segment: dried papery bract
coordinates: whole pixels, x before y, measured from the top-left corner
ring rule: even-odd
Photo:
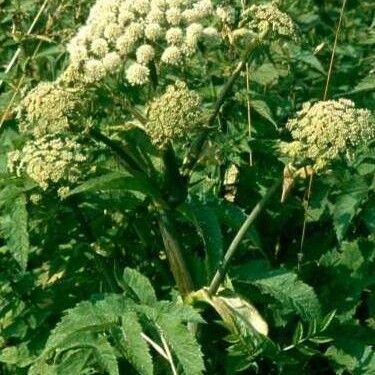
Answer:
[[[42,82],[29,92],[21,102],[18,111],[18,116],[20,120],[20,131],[24,133],[31,133],[36,137],[40,137],[47,134],[68,131],[71,119],[75,116],[77,110],[80,106],[82,100],[82,96],[80,90],[71,90],[60,87],[56,82]]]
[[[335,100],[321,101],[314,104],[308,102],[303,105],[302,109],[295,118],[289,120],[286,126],[290,130],[293,140],[291,143],[284,143],[282,146],[282,152],[291,158],[297,163],[307,164],[311,164],[315,170],[320,170],[324,169],[334,160],[341,157],[351,160],[357,148],[366,144],[375,137],[375,124],[370,122],[370,113],[368,110],[355,108],[355,104],[350,100],[344,99]]]
[[[165,94],[155,99],[150,105],[148,114],[149,120],[146,125],[146,130],[150,136],[154,144],[161,148],[171,141],[183,141],[189,139],[189,137],[202,127],[200,122],[202,113],[201,108],[201,98],[196,92],[189,90],[184,82],[179,81],[172,85],[168,86]]]

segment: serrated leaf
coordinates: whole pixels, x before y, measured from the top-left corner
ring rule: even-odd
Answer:
[[[28,213],[26,207],[26,198],[24,194],[17,193],[19,194],[6,204],[4,211],[6,215],[0,218],[0,230],[3,236],[5,237],[8,250],[17,262],[23,271],[26,269],[30,247],[29,241],[28,224]]]
[[[271,110],[266,102],[261,100],[251,100],[250,104],[253,109],[260,115],[270,122],[277,128],[277,124],[273,118]]]
[[[158,319],[158,323],[161,333],[164,337],[172,349],[178,361],[182,368],[185,375],[199,375],[203,374],[205,368],[203,360],[203,355],[193,333],[189,331],[187,327],[179,322],[178,320],[172,319],[167,315],[163,315]]]
[[[137,315],[134,312],[130,311],[121,316],[123,337],[122,344],[125,354],[126,359],[130,362],[140,375],[153,375],[153,367],[152,358],[149,352],[149,348],[146,342],[141,336],[142,328],[138,321]]]
[[[142,304],[152,305],[156,303],[157,299],[155,292],[149,280],[144,276],[137,271],[129,268],[125,268],[123,276],[123,280],[126,288],[129,288],[137,297]]]
[[[314,291],[310,286],[299,280],[296,274],[282,269],[270,271],[262,271],[255,275],[248,272],[246,267],[237,267],[234,274],[237,282],[250,284],[257,288],[262,293],[270,296],[280,304],[280,308],[286,313],[292,311],[298,314],[302,320],[309,321],[320,317],[320,303]]]
[[[349,92],[351,94],[366,91],[371,91],[375,90],[375,74],[370,74],[364,78],[357,84],[353,90]]]
[[[25,367],[29,365],[33,362],[34,358],[31,354],[28,348],[26,343],[22,343],[17,346],[10,346],[3,349],[0,353],[0,362],[12,365],[16,365],[21,368]]]
[[[360,176],[356,176],[356,178],[350,180],[343,188],[343,192],[337,199],[335,203],[332,211],[333,217],[333,221],[337,237],[339,241],[342,241],[358,209],[363,201],[367,197],[368,191],[368,187],[365,179]]]
[[[101,336],[93,338],[91,342],[87,343],[91,348],[95,350],[95,357],[97,361],[106,372],[110,375],[119,375],[119,372],[117,362],[115,349],[113,348],[105,337]]]

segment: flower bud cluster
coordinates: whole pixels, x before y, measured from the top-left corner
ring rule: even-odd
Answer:
[[[70,65],[63,75],[63,79],[70,82],[79,81],[86,83],[92,83],[100,81],[105,75],[114,71],[122,64],[127,63],[126,79],[132,85],[141,85],[149,81],[150,70],[148,66],[151,61],[172,65],[180,65],[183,61],[184,57],[193,55],[197,48],[198,41],[207,36],[212,37],[213,33],[211,26],[207,31],[203,25],[215,11],[211,0],[98,0],[92,8],[86,23],[71,40],[67,47],[70,55]]]
[[[201,98],[197,93],[188,89],[187,85],[184,82],[178,81],[173,85],[168,86],[165,93],[153,101],[150,105],[148,113],[149,120],[146,125],[146,129],[154,144],[161,148],[166,145],[169,141],[182,141],[186,140],[200,128],[201,110]]]
[[[296,37],[296,28],[291,18],[285,13],[279,10],[275,3],[270,3],[268,4],[252,5],[244,12],[242,22],[241,20],[241,25],[245,26],[250,31],[257,34],[267,34],[275,38],[283,37],[294,38]]]
[[[290,131],[293,138],[293,142],[282,145],[282,152],[288,156],[299,162],[311,163],[315,170],[323,169],[332,161],[341,156],[351,160],[357,147],[364,145],[375,138],[375,124],[370,122],[370,111],[363,109],[357,109],[352,101],[345,99],[333,100],[321,101],[314,104],[308,102],[304,104],[302,110],[298,112],[296,117],[288,121],[286,126]]]
[[[13,151],[8,154],[8,167],[11,172],[19,176],[26,175],[33,180],[45,191],[51,185],[69,185],[77,183],[84,167],[88,170],[87,153],[82,145],[78,142],[76,138],[68,138],[59,136],[47,135],[36,140],[30,141],[20,150]]]
[[[63,132],[69,129],[69,124],[70,120],[75,114],[80,104],[80,93],[76,90],[68,90],[61,87],[56,83],[50,82],[42,82],[29,92],[21,102],[18,111],[18,116],[20,120],[20,131],[24,133],[31,133],[38,138],[51,133]]]

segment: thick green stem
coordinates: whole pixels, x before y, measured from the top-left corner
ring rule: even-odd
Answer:
[[[169,211],[162,211],[159,215],[158,223],[163,240],[167,257],[170,265],[171,270],[181,295],[183,298],[195,289],[189,272],[183,256],[181,247],[178,238],[176,229],[174,225],[172,216],[173,212]]]
[[[239,247],[240,244],[245,235],[258,216],[262,211],[269,200],[281,183],[281,180],[277,180],[270,188],[261,200],[257,204],[253,209],[237,233],[229,247],[219,268],[213,278],[211,282],[208,290],[210,295],[215,295],[224,279],[227,272],[230,261]]]
[[[158,223],[163,240],[167,257],[170,265],[170,268],[182,297],[193,291],[194,289],[191,277],[183,257],[180,244],[178,238],[174,225],[172,211],[168,208],[168,204],[161,197],[154,197],[154,203],[159,212],[159,216]],[[127,153],[124,149],[122,145],[110,139],[96,129],[92,128],[89,130],[89,134],[92,138],[105,144],[120,160],[126,169],[135,176],[143,174],[140,167],[137,164]],[[169,161],[166,166],[171,178],[176,172],[175,168],[171,168]],[[173,155],[173,150],[171,148],[165,156],[168,160],[171,159],[171,152]],[[169,180],[168,187],[172,185]]]

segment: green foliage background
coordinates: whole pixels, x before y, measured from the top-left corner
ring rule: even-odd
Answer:
[[[324,90],[342,1],[306,0],[281,1],[283,10],[292,16],[299,28],[300,41],[286,43],[257,51],[250,64],[251,139],[248,132],[246,76],[241,75],[219,114],[218,129],[210,134],[205,152],[193,174],[186,199],[180,200],[179,184],[160,165],[154,184],[122,171],[118,162],[103,144],[97,148],[98,174],[71,192],[69,199],[61,200],[51,190],[45,193],[37,205],[29,200],[35,189],[34,181],[9,175],[6,165],[7,152],[20,146],[25,141],[17,132],[17,120],[12,112],[23,95],[40,81],[55,79],[68,62],[65,45],[86,18],[93,1],[51,0],[30,35],[26,33],[43,2],[38,0],[0,0],[0,81],[0,96],[0,374],[171,374],[279,374],[375,374],[375,155],[374,144],[351,165],[314,178],[310,200],[306,205],[308,179],[298,180],[284,203],[280,203],[280,192],[274,195],[242,242],[229,270],[225,286],[253,304],[269,326],[269,336],[262,336],[234,307],[230,324],[200,299],[191,305],[181,303],[166,256],[158,221],[158,210],[151,203],[151,196],[161,193],[180,202],[173,210],[173,219],[196,291],[208,285],[231,241],[251,210],[275,180],[282,176],[284,165],[277,152],[278,142],[289,138],[284,124],[307,100],[321,100]],[[358,107],[375,110],[374,46],[375,42],[375,4],[369,0],[349,0],[345,9],[328,97],[352,99]],[[93,123],[113,140],[141,155],[140,149],[156,164],[162,164],[160,156],[140,129],[122,125],[130,120],[118,103],[125,95],[134,105],[144,102],[144,92],[124,85],[110,77],[103,86],[94,90],[100,104],[89,109]],[[230,71],[228,51],[214,50],[204,61],[206,73],[192,63],[190,85],[204,97],[205,109],[210,110]],[[240,173],[233,187],[225,184],[226,171],[234,164]],[[10,74],[2,73],[19,47],[20,54]],[[178,162],[183,159],[185,150],[176,147]],[[223,197],[235,193],[233,204]],[[302,251],[300,244],[304,226],[305,233]]]

